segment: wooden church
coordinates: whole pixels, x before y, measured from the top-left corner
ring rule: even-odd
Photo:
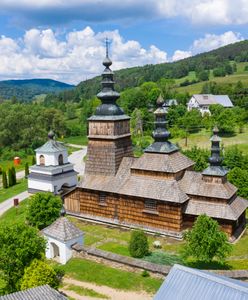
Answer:
[[[201,173],[193,171],[194,162],[181,153],[176,145],[169,141],[170,134],[166,128],[166,110],[163,105],[163,101],[160,97],[157,102],[158,107],[155,113],[155,129],[153,133],[154,143],[147,148],[142,156],[138,158],[133,157],[130,129],[130,119],[116,103],[120,95],[114,89],[113,73],[110,68],[112,63],[107,53],[103,63],[105,69],[102,75],[102,91],[96,96],[103,102],[96,110],[95,114],[89,118],[89,140],[85,172],[85,176],[75,189],[64,196],[65,207],[68,214],[94,221],[142,229],[175,237],[181,238],[183,230],[191,227],[198,215],[205,214],[217,220],[222,228],[229,236],[233,240],[242,234],[246,225],[245,212],[247,205],[247,201],[237,196],[237,188],[227,181],[227,171],[221,166],[220,147],[220,140],[217,128],[213,131],[211,154],[209,167]]]

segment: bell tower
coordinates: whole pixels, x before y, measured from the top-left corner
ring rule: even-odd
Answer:
[[[120,96],[120,94],[114,90],[114,82],[113,73],[110,67],[113,64],[109,57],[108,50],[108,41],[106,38],[106,56],[103,62],[105,68],[102,75],[102,89],[96,96],[101,100],[102,104],[97,108],[95,114],[88,119],[89,124],[88,147],[86,164],[85,169],[85,174],[100,175],[110,175],[114,176],[118,170],[118,169],[123,157],[128,156],[133,156],[130,129],[130,117],[124,114],[123,110],[115,103]]]

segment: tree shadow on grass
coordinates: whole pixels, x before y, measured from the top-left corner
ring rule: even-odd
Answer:
[[[197,261],[190,261],[185,263],[186,266],[199,269],[212,270],[229,270],[233,268],[227,263],[223,263],[216,261],[209,262]]]

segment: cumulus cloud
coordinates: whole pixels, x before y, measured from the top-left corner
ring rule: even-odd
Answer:
[[[172,61],[177,61],[182,59],[187,58],[191,56],[192,56],[192,52],[190,51],[188,51],[176,50],[173,55],[172,57]]]
[[[202,38],[195,40],[191,48],[192,48],[192,52],[196,54],[197,53],[209,51],[230,44],[244,40],[244,39],[240,33],[236,33],[232,31],[228,31],[224,33],[219,35],[213,34],[207,34]]]
[[[3,36],[0,39],[0,79],[15,78],[31,78],[35,77],[42,78],[51,78],[73,83],[77,83],[87,78],[99,75],[103,69],[101,63],[105,55],[104,40],[106,36],[112,41],[111,50],[111,57],[113,61],[113,69],[117,69],[148,64],[162,63],[167,61],[167,53],[152,45],[147,49],[143,48],[138,41],[131,40],[125,41],[117,30],[101,32],[96,33],[89,27],[79,31],[73,31],[68,33],[66,37],[62,41],[51,29],[41,30],[35,28],[27,31],[21,39],[16,40]]]
[[[224,46],[244,40],[243,36],[239,33],[237,33],[232,31],[228,31],[224,33],[219,35],[213,34],[208,34],[208,33],[202,38],[196,39],[190,47],[189,51],[177,50],[175,51],[171,59],[173,61],[175,61],[183,59],[199,53],[210,51],[221,47]]]
[[[127,0],[123,1],[109,0],[52,0],[54,1],[46,0],[35,1],[31,0],[1,0],[0,7],[0,11],[13,15],[13,13],[18,15],[19,20],[21,16],[27,20],[32,20],[44,25],[59,23],[63,23],[75,20],[93,21],[106,21],[131,19],[135,20],[139,19],[156,18],[161,18],[184,17],[188,19],[193,23],[212,24],[248,24],[248,1],[244,0],[155,0]]]

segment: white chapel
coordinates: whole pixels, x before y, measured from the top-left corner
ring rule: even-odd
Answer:
[[[53,131],[50,131],[48,135],[48,141],[44,145],[39,148],[35,150],[36,154],[36,165],[30,167],[30,173],[28,177],[28,189],[29,193],[34,193],[44,191],[51,192],[55,194],[59,194],[63,193],[63,191],[76,186],[77,184],[77,172],[73,168],[73,164],[69,163],[68,158],[68,153],[66,148],[62,143],[55,140],[55,135]]]

